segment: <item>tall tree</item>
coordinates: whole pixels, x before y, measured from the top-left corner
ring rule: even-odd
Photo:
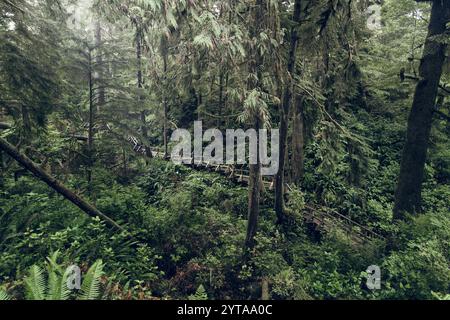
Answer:
[[[291,164],[292,174],[292,182],[299,187],[304,173],[304,163],[305,157],[304,153],[305,145],[305,126],[304,103],[304,99],[299,95],[297,95],[294,101],[293,119],[292,134],[292,160]]]
[[[92,174],[95,157],[94,152],[94,128],[95,124],[94,95],[94,82],[93,75],[94,71],[93,66],[93,50],[89,47],[87,48],[88,62],[88,72],[87,72],[89,95],[89,105],[88,128],[88,159],[87,176],[88,190],[91,195],[92,193]]]
[[[275,181],[275,210],[277,215],[278,223],[281,224],[284,220],[284,185],[287,143],[288,129],[290,108],[292,103],[293,90],[296,67],[296,57],[298,42],[298,23],[300,22],[301,6],[301,0],[296,0],[294,4],[294,11],[292,19],[294,23],[291,29],[290,45],[287,66],[287,76],[280,111],[280,146],[279,169]]]
[[[105,84],[103,83],[104,77],[104,62],[103,56],[104,54],[102,50],[102,26],[99,20],[96,22],[95,37],[95,45],[97,49],[96,66],[97,64],[96,78],[99,83],[97,95],[97,108],[99,109],[106,103],[105,88]]]
[[[408,121],[407,138],[402,157],[399,179],[395,195],[394,219],[403,219],[405,211],[412,214],[421,212],[421,191],[432,123],[432,120],[441,76],[444,62],[446,58],[447,41],[445,35],[448,37],[447,25],[450,20],[450,1],[434,0],[432,3],[432,7],[428,30],[428,34],[425,42],[423,55],[420,63],[419,72],[419,81],[417,85],[411,110]],[[423,2],[423,0],[415,0],[418,2]]]
[[[250,165],[248,203],[248,214],[247,231],[245,243],[246,247],[250,248],[254,246],[254,239],[257,229],[260,207],[261,173],[261,165],[259,153],[259,141],[258,139],[256,154],[256,163]],[[263,64],[263,58],[255,42],[250,50],[251,50],[251,56],[249,64],[249,73],[248,88],[249,92],[253,92],[257,93],[260,91],[261,71]],[[255,40],[263,29],[263,22],[266,13],[264,1],[260,0],[256,0],[255,5],[252,9],[251,18],[252,18],[253,26],[250,30],[250,38]],[[249,108],[249,119],[252,126],[257,132],[262,126],[260,111],[257,105],[253,105],[254,108]]]

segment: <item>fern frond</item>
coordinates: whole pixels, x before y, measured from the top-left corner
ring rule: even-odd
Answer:
[[[48,289],[47,300],[67,300],[70,295],[70,291],[67,284],[68,275],[70,270],[67,269],[64,271],[62,266],[58,262],[59,255],[59,251],[55,251],[50,257],[47,257],[48,281]]]
[[[30,266],[29,275],[25,278],[25,289],[26,295],[28,300],[45,300],[46,296],[45,297],[46,287],[46,281],[44,277],[44,273],[42,268],[37,265]]]
[[[70,274],[71,276],[71,271],[68,267],[62,276],[60,283],[60,293],[59,300],[68,300],[70,296],[71,292],[71,290],[69,287],[68,282],[68,278]]]
[[[49,270],[48,287],[48,292],[47,299],[50,300],[59,300],[60,294],[60,288],[61,288],[60,284],[61,278],[57,273],[55,270]]]
[[[50,300],[68,300],[71,292],[68,286],[67,280],[70,273],[69,269],[62,275],[54,270],[49,273],[49,285],[47,299]]]
[[[208,300],[208,296],[206,291],[203,285],[201,284],[196,291],[194,295],[190,295],[188,298],[188,300]]]
[[[59,250],[58,250],[53,253],[52,253],[50,257],[47,257],[47,261],[49,273],[53,270],[61,274],[62,274],[63,270],[62,266],[59,263],[58,265],[58,261],[60,254]]]
[[[0,301],[12,300],[11,299],[11,298],[5,291],[1,290],[0,291]]]
[[[100,292],[100,279],[103,274],[103,265],[102,260],[97,260],[90,268],[87,273],[81,286],[81,293],[80,300],[94,300],[99,298]]]

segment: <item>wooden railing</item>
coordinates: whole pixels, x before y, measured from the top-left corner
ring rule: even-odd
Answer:
[[[309,223],[313,223],[327,231],[330,231],[338,225],[343,230],[353,239],[357,242],[363,242],[375,239],[384,240],[383,236],[342,214],[330,208],[318,206],[305,205],[305,209],[302,213],[305,220]],[[184,157],[180,159],[185,165],[200,169],[218,172],[224,175],[229,179],[242,184],[248,185],[249,181],[249,171],[244,168],[239,168],[233,165],[225,164],[216,164],[205,161],[201,157],[197,158],[192,156],[190,157]],[[146,151],[145,146],[139,143],[137,138],[130,136],[128,140],[131,144],[135,152],[145,155]],[[273,190],[274,182],[272,177],[262,177],[264,187]],[[164,158],[166,154],[157,148],[152,148],[152,156],[158,158]],[[287,183],[285,188],[288,192],[293,190]]]

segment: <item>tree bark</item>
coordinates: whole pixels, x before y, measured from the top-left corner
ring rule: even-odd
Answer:
[[[224,91],[224,74],[222,71],[219,76],[219,94],[218,113],[217,124],[217,128],[220,129],[222,124],[222,119],[223,109],[225,108],[224,103],[223,93]]]
[[[290,107],[292,99],[296,60],[296,55],[298,43],[298,38],[297,25],[300,21],[301,7],[301,0],[296,0],[294,6],[294,11],[292,20],[295,24],[291,29],[291,35],[288,61],[287,68],[288,77],[283,95],[280,111],[280,146],[279,169],[275,179],[275,204],[274,206],[277,217],[277,224],[283,224],[285,216],[284,211],[285,206],[284,201],[284,187],[285,169],[286,163],[285,158],[287,150],[287,143],[289,116]]]
[[[4,186],[4,180],[5,166],[3,152],[4,151],[0,150],[0,187],[3,188]]]
[[[250,164],[248,196],[248,218],[245,245],[246,249],[251,249],[255,243],[254,238],[257,232],[258,221],[260,208],[261,176],[261,165],[259,153],[259,137],[257,134],[257,147],[256,164]],[[252,58],[249,64],[249,72],[256,75],[256,80],[253,76],[249,80],[247,89],[250,91],[260,87],[261,72],[261,68],[263,64],[263,59],[258,49],[253,47]],[[253,9],[253,17],[254,25],[251,29],[251,34],[252,38],[256,38],[263,28],[263,24],[262,20],[265,13],[263,0],[256,0],[256,3]],[[255,111],[254,111],[251,124],[257,133],[261,127],[261,122],[260,115]]]
[[[408,121],[407,138],[402,157],[399,179],[395,195],[394,219],[401,219],[405,218],[405,212],[413,214],[422,212],[421,203],[421,190],[430,135],[433,115],[440,79],[446,55],[446,45],[439,42],[436,36],[444,34],[446,30],[446,25],[450,19],[450,1],[435,0],[433,3],[429,26],[428,35],[425,43],[423,56],[420,63],[419,72],[419,81],[417,85],[411,110]]]
[[[97,209],[79,196],[77,195],[66,187],[64,185],[41,168],[25,155],[20,153],[15,147],[10,144],[4,139],[0,137],[0,149],[18,162],[26,169],[33,173],[38,178],[43,181],[57,192],[73,203],[88,215],[94,217],[99,217],[109,225],[120,230],[124,229],[110,218],[102,213]]]
[[[257,163],[250,165],[249,180],[248,208],[248,218],[246,238],[245,245],[248,248],[252,248],[254,245],[254,238],[257,232],[258,221],[259,217],[260,205],[261,177],[261,166],[259,154],[259,138],[258,136],[257,151]],[[255,124],[254,122],[255,129],[258,133],[260,128],[260,123],[259,119],[255,119]]]
[[[164,35],[161,38],[161,52],[163,60],[163,77],[164,81],[163,108],[163,132],[164,154],[164,158],[168,158],[168,101],[167,91],[168,81],[167,73],[168,69],[168,47],[167,40]]]
[[[88,191],[91,196],[92,190],[92,169],[94,161],[93,147],[94,131],[94,108],[93,85],[93,72],[92,49],[88,48],[88,59],[89,59],[88,63],[89,67],[88,74],[89,98],[89,122],[88,127],[89,125],[88,132],[88,162],[89,160],[87,171],[87,175]]]
[[[22,131],[23,136],[25,139],[25,141],[27,141],[31,139],[31,130],[32,126],[30,116],[29,110],[27,106],[23,105],[21,107],[22,123],[23,133]]]
[[[295,184],[299,186],[303,177],[304,171],[304,162],[305,158],[304,154],[305,138],[304,118],[303,111],[303,100],[301,97],[297,96],[295,103],[294,117],[293,122],[292,145],[293,147],[291,164],[292,168],[292,179]]]
[[[142,65],[142,42],[140,33],[137,34],[136,41],[136,54],[138,66],[137,76],[138,90],[142,90],[143,86]],[[149,146],[149,140],[146,119],[146,112],[144,108],[140,113],[141,126],[142,136],[144,140],[144,144],[146,152],[146,157],[152,158],[152,153]],[[139,103],[142,103],[142,97],[140,92],[137,94],[139,95],[138,99]]]
[[[98,86],[98,94],[97,105],[98,111],[106,102],[105,90],[105,86],[102,82],[104,78],[103,65],[103,53],[101,49],[102,45],[102,38],[101,25],[99,21],[97,21],[96,26],[96,30],[95,39],[97,55],[96,59],[98,76],[97,79],[99,83]]]

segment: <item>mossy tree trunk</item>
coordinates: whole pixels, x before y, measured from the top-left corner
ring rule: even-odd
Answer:
[[[438,37],[446,32],[446,25],[450,19],[450,1],[436,0],[433,1],[428,33],[425,44],[423,56],[420,62],[419,73],[419,81],[416,88],[411,111],[408,120],[407,137],[403,152],[399,178],[395,196],[394,219],[404,219],[405,212],[413,214],[422,212],[421,201],[421,191],[432,123],[438,89],[446,54],[447,45]]]

